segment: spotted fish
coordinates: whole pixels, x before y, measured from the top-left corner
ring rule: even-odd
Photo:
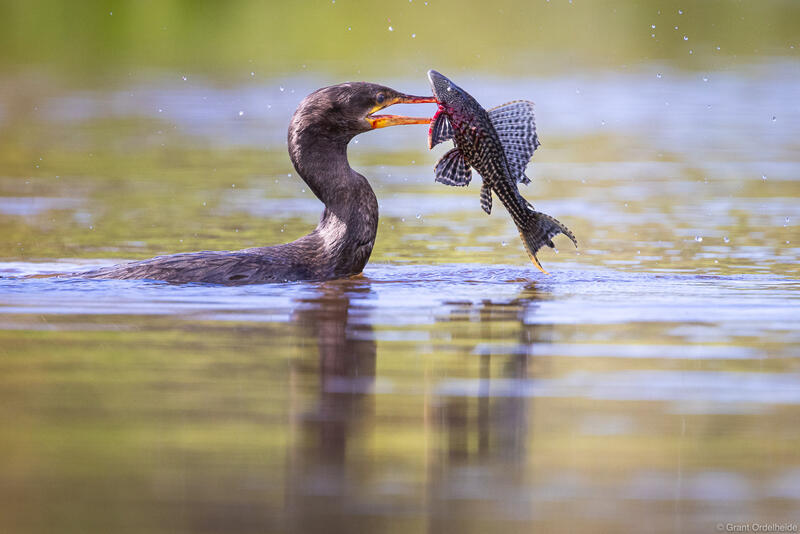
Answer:
[[[552,238],[562,232],[577,246],[577,241],[573,233],[555,218],[537,211],[519,193],[517,182],[525,184],[531,182],[525,174],[525,169],[539,143],[534,121],[533,104],[527,101],[514,101],[491,109],[487,111],[469,94],[440,73],[430,69],[428,76],[439,107],[431,122],[429,133],[429,149],[446,140],[453,140],[456,147],[444,154],[435,167],[436,181],[447,185],[464,186],[469,185],[473,168],[481,175],[483,182],[480,194],[480,206],[490,215],[492,207],[492,192],[502,201],[517,227],[528,255],[535,266],[547,275],[535,255],[544,244],[554,249]]]

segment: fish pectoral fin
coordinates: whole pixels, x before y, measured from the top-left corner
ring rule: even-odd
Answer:
[[[435,180],[446,185],[457,186],[467,186],[471,180],[472,172],[470,167],[459,150],[454,148],[443,155],[435,167]]]
[[[454,135],[452,127],[445,113],[443,113],[441,109],[436,112],[429,129],[429,149],[431,149],[439,143],[452,139]]]
[[[504,104],[488,110],[489,117],[498,134],[502,146],[505,152],[511,174],[516,181],[526,184],[531,181],[525,174],[525,170],[536,148],[540,145],[536,130],[533,103],[528,101],[519,100]]]
[[[492,204],[492,192],[491,188],[484,182],[481,189],[480,196],[480,201],[481,207],[487,214],[491,214]]]

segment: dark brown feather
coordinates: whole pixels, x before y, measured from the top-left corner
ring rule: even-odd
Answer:
[[[234,251],[208,251],[170,255],[108,267],[80,275],[91,279],[150,279],[178,283],[196,282],[233,285],[301,280],[323,280],[344,277],[361,273],[369,258],[375,241],[378,223],[378,204],[372,188],[364,177],[350,168],[347,157],[347,145],[354,136],[371,129],[364,118],[375,105],[375,95],[381,93],[389,97],[399,93],[387,87],[359,81],[323,88],[307,96],[300,104],[291,121],[288,134],[288,147],[291,160],[298,174],[326,207],[317,228],[306,236],[287,244]]]

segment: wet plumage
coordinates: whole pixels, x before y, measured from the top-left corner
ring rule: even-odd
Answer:
[[[347,156],[347,145],[354,136],[372,129],[401,124],[427,124],[430,120],[390,115],[372,115],[376,111],[396,103],[434,102],[433,98],[406,95],[384,86],[363,82],[356,82],[331,86],[315,91],[303,100],[292,117],[288,134],[288,145],[291,160],[298,174],[325,206],[320,222],[312,232],[291,243],[233,251],[208,251],[170,255],[108,267],[80,275],[92,279],[150,279],[178,283],[196,282],[233,285],[301,280],[323,280],[346,277],[360,273],[369,259],[375,240],[378,223],[378,205],[375,195],[366,178],[349,167]]]
[[[476,170],[483,179],[480,195],[481,206],[487,214],[491,213],[493,192],[503,203],[517,226],[529,257],[536,267],[545,272],[535,255],[542,246],[554,247],[552,238],[562,232],[577,246],[575,235],[564,225],[552,217],[538,211],[519,193],[517,182],[529,184],[525,169],[539,143],[534,121],[533,104],[526,101],[514,101],[487,111],[470,95],[447,78],[436,71],[429,71],[429,77],[439,108],[431,123],[429,134],[429,148],[452,138],[456,146],[444,155],[435,167],[436,181],[453,186],[465,186],[470,184],[472,169]]]

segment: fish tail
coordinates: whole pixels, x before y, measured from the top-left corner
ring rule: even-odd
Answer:
[[[577,248],[577,241],[575,235],[563,224],[556,219],[546,214],[529,209],[527,218],[521,223],[517,225],[522,240],[525,248],[533,264],[541,271],[545,274],[550,274],[543,269],[536,255],[540,248],[545,245],[554,248],[552,238],[560,233],[566,235],[574,244]]]

